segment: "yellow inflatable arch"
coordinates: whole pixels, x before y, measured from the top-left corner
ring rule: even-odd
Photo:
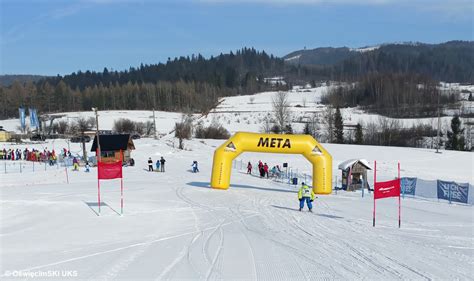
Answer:
[[[218,189],[228,189],[230,182],[232,160],[244,152],[282,153],[289,154],[300,154],[313,164],[313,189],[316,194],[330,194],[332,191],[332,157],[314,138],[308,135],[294,135],[266,134],[238,132],[218,148],[216,150],[214,154],[211,181],[211,187]]]

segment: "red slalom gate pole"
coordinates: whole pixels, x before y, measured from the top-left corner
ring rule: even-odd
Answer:
[[[121,179],[121,215],[123,215],[123,176]]]
[[[98,178],[98,206],[99,214],[100,216],[101,209],[100,194],[100,181]]]
[[[120,177],[121,181],[121,215],[123,215],[123,153],[121,149],[120,152],[120,162],[121,166],[120,168],[122,173],[121,174],[121,179]]]
[[[398,208],[399,210],[398,223],[399,229],[401,226],[401,204],[400,193],[398,197],[399,208]],[[398,162],[398,178],[400,182],[401,185],[400,170],[400,162]],[[401,189],[401,186],[400,187]]]
[[[375,220],[376,204],[375,194],[376,188],[375,189],[376,179],[376,161],[374,161],[374,186],[373,184],[374,188],[374,197],[373,214],[373,227],[375,227]]]

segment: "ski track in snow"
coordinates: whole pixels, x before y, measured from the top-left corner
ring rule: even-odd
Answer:
[[[120,193],[112,181],[103,185],[104,208],[100,218],[95,214],[96,186],[96,174],[70,173],[70,185],[64,185],[55,173],[43,172],[37,175],[45,180],[30,186],[19,185],[2,187],[0,198],[1,280],[9,280],[4,274],[6,270],[35,271],[39,270],[78,269],[80,280],[184,280],[333,280],[359,280],[364,279],[387,280],[432,280],[472,280],[474,260],[472,242],[473,216],[472,207],[408,198],[402,200],[402,229],[397,228],[396,200],[386,199],[377,202],[377,227],[373,228],[371,218],[372,204],[371,193],[360,199],[360,193],[341,192],[337,195],[321,196],[314,201],[314,213],[298,212],[297,188],[282,183],[247,175],[236,170],[232,174],[232,184],[228,191],[208,189],[213,147],[217,142],[209,141],[209,145],[190,140],[194,151],[178,151],[161,142],[136,152],[137,167],[125,169],[125,213],[123,217],[116,214]],[[140,165],[151,155],[158,155],[158,151],[168,159],[167,173],[147,173]],[[185,171],[194,159],[200,159],[201,173],[193,174]],[[10,182],[15,182],[15,174],[1,174]],[[146,144],[154,140],[141,140]]]

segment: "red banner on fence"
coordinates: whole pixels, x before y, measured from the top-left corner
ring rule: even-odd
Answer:
[[[374,191],[374,199],[378,199],[392,197],[399,197],[401,188],[400,190],[401,185],[400,183],[400,179],[396,179],[394,180],[382,182],[375,182]]]
[[[109,163],[100,162],[99,160],[98,165],[98,179],[109,179],[122,178],[122,165],[121,161]]]

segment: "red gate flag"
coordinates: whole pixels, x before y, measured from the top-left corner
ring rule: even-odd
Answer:
[[[109,179],[122,178],[122,165],[121,161],[114,162],[110,163],[106,163],[99,161],[98,162],[98,179]]]
[[[392,197],[399,197],[400,195],[400,186],[401,186],[400,182],[400,178],[394,180],[382,182],[375,182],[374,191],[374,199],[378,199]]]
[[[400,195],[401,187],[400,168],[400,164],[398,161],[398,178],[394,180],[383,182],[377,182],[376,179],[377,164],[374,160],[374,196],[373,219],[373,227],[375,227],[375,221],[376,199],[386,198],[391,197],[398,197],[398,202],[399,204],[398,209],[399,213],[398,217],[398,221],[399,229],[401,226],[401,204]]]

